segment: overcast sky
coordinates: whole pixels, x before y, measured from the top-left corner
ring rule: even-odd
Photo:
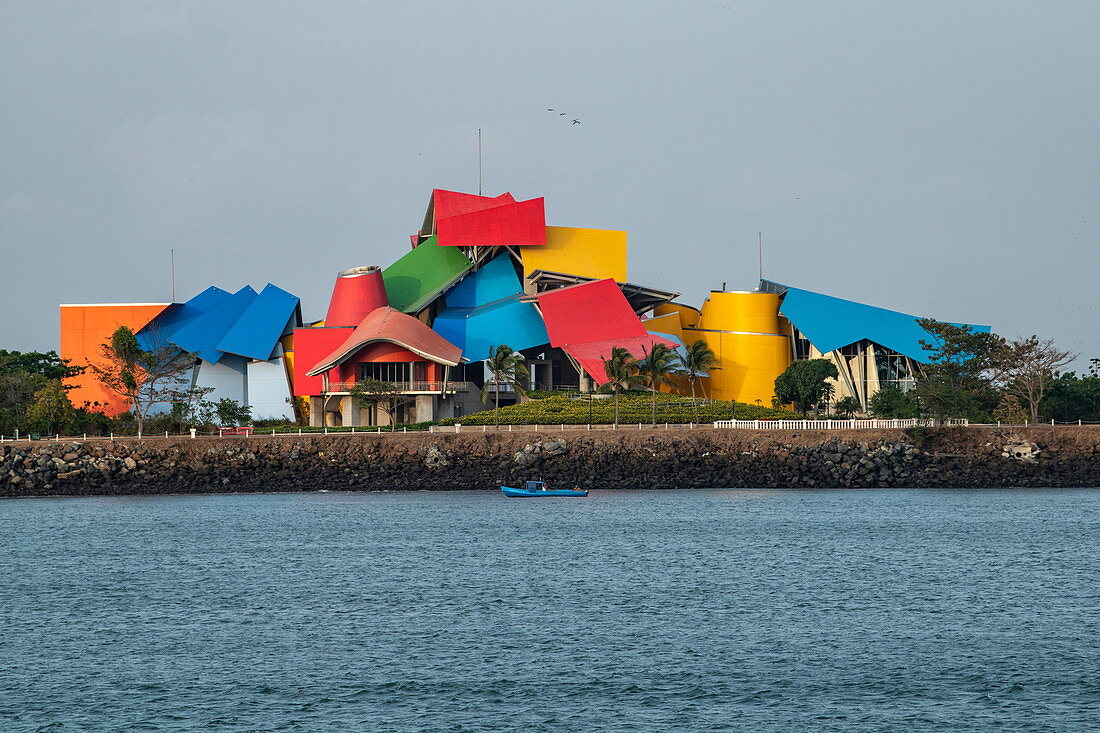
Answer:
[[[57,349],[59,303],[168,301],[170,248],[175,248],[177,297],[182,300],[213,284],[229,290],[272,282],[302,297],[305,317],[322,317],[335,273],[350,266],[391,263],[407,249],[433,187],[477,192],[476,130],[484,130],[484,193],[545,197],[549,224],[629,230],[631,281],[680,292],[698,306],[711,288],[752,289],[757,279],[757,232],[763,232],[765,277],[792,285],[921,315],[990,325],[1004,335],[1039,333],[1087,357],[1100,357],[1100,3],[1094,2],[640,2],[150,2],[0,2],[0,349]]]

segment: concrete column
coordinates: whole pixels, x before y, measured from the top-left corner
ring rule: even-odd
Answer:
[[[355,400],[351,396],[341,397],[340,406],[342,426],[357,426],[361,424],[360,417],[360,412],[358,408],[355,404]]]
[[[311,427],[324,427],[324,405],[325,399],[321,396],[309,396],[309,418]]]
[[[435,416],[435,403],[436,397],[433,395],[417,395],[415,401],[414,422],[423,422],[433,420]]]

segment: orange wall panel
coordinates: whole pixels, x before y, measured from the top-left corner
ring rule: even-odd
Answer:
[[[60,355],[74,366],[87,366],[91,363],[101,363],[100,349],[118,327],[125,326],[136,332],[146,325],[170,305],[164,304],[106,304],[60,305]],[[70,399],[75,407],[85,407],[114,416],[128,409],[126,402],[120,397],[106,390],[89,370],[80,376],[65,380],[67,385],[75,387],[69,391]]]

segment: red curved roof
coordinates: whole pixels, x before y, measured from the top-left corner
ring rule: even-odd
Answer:
[[[461,359],[461,349],[447,341],[419,320],[387,306],[375,310],[366,316],[341,346],[315,365],[306,375],[315,376],[329,370],[350,359],[364,347],[375,342],[388,342],[396,344],[432,362],[455,366]]]

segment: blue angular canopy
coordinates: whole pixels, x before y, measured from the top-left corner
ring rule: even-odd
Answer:
[[[904,355],[919,363],[927,363],[935,353],[922,347],[921,340],[935,344],[937,339],[919,325],[917,316],[875,307],[792,287],[787,287],[780,306],[780,312],[823,354],[865,339]],[[976,332],[990,332],[990,326],[969,325]]]
[[[521,302],[522,288],[515,270],[507,254],[502,254],[455,285],[446,295],[447,306],[434,320],[433,329],[440,335],[463,350],[463,357],[468,361],[479,361],[488,358],[490,350],[501,344],[506,344],[516,350],[537,346],[550,342],[544,324],[533,304]]]
[[[169,341],[185,351],[196,354],[209,363],[216,364],[225,353],[217,346],[222,338],[245,312],[257,297],[257,293],[249,286],[245,286],[210,310],[203,314],[175,332]]]
[[[291,318],[295,317],[299,304],[297,297],[269,283],[252,301],[241,315],[217,343],[216,348],[221,351],[264,361],[271,359],[280,337],[285,333]]]
[[[228,291],[212,286],[183,303],[175,303],[171,305],[137,333],[139,345],[146,350],[154,350],[172,342],[172,338],[176,332],[199,317],[218,306],[232,296]]]
[[[445,294],[447,307],[473,308],[493,302],[521,292],[522,289],[509,255],[501,254],[459,282]]]

